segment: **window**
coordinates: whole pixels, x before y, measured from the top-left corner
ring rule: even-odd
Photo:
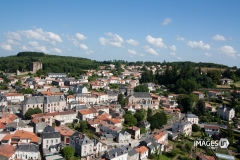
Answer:
[[[48,140],[46,142],[48,145]]]
[[[53,143],[53,140],[51,140],[51,143]]]
[[[56,139],[56,143],[58,143],[58,139]]]

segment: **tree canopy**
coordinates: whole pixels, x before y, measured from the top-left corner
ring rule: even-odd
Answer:
[[[75,149],[71,146],[67,146],[63,148],[62,150],[63,156],[67,159],[65,160],[70,160],[70,158],[74,156],[75,152]]]
[[[37,107],[37,108],[32,109],[34,108],[29,108],[25,114],[25,116],[24,114],[25,119],[31,119],[31,115],[36,114],[42,113],[42,110],[41,109]]]
[[[139,85],[135,87],[134,88],[134,92],[149,92],[149,90],[147,86],[145,85]]]

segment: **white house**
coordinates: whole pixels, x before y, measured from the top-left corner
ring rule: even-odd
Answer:
[[[39,147],[37,145],[33,144],[28,144],[26,145],[23,144],[16,146],[15,153],[15,157],[18,159],[28,159],[37,160],[41,157],[38,156],[40,155],[39,151]]]
[[[233,118],[235,117],[235,112],[234,108],[226,107],[226,104],[222,104],[224,105],[218,107],[218,114],[220,117],[221,118],[229,121]]]
[[[180,134],[187,135],[191,135],[192,133],[192,123],[188,121],[182,121],[178,122],[175,122],[173,125],[172,130],[174,133],[179,132]]]
[[[24,100],[24,95],[23,94],[13,93],[5,93],[4,97],[8,100],[7,101],[11,102],[12,103],[17,103],[25,101]]]
[[[142,160],[146,160],[148,156],[148,148],[144,146],[140,146],[134,149],[139,153],[139,159]]]
[[[186,114],[186,117],[187,121],[191,122],[193,124],[198,124],[199,120],[198,116],[197,116],[194,114]]]

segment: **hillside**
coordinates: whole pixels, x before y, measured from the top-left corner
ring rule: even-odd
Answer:
[[[199,67],[211,70],[212,69],[219,69],[223,71],[228,68],[231,69],[235,70],[238,68],[234,67],[229,67],[225,65],[212,63],[203,63],[201,62],[197,63],[188,61],[184,62],[148,62],[150,61],[142,62],[144,61],[128,62],[123,60],[103,61],[97,61],[79,57],[62,56],[56,55],[51,55],[40,52],[21,52],[14,56],[2,57],[0,57],[0,71],[11,72],[16,72],[16,70],[23,72],[31,71],[30,70],[32,62],[37,61],[41,61],[43,65],[43,69],[47,72],[54,72],[75,73],[80,74],[84,72],[84,70],[93,69],[98,69],[100,65],[104,65],[115,64],[119,68],[121,64],[130,65],[143,65],[143,64],[147,66],[158,65],[163,65],[174,66],[177,68],[182,68],[182,66],[190,66],[198,68]]]
[[[48,72],[55,72],[76,73],[80,73],[84,71],[82,70],[89,69],[97,69],[98,65],[98,62],[89,59],[77,57],[62,56],[54,55],[50,55],[42,53],[36,52],[20,52],[15,56],[1,57],[0,60],[0,69],[1,71],[12,72],[16,72],[16,70],[23,71],[29,71],[31,66],[31,63],[35,61],[41,61],[43,65],[43,70],[47,71]]]

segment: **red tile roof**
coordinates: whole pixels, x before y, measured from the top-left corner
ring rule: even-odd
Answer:
[[[10,158],[15,152],[15,147],[11,145],[7,144],[5,145],[0,145],[0,155],[4,156],[5,157]]]

